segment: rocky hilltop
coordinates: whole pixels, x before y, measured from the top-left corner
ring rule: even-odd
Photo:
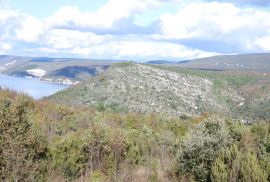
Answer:
[[[205,112],[219,111],[225,109],[216,100],[212,92],[213,82],[209,79],[187,74],[179,73],[142,64],[126,63],[121,63],[111,67],[111,68],[102,74],[94,78],[84,82],[69,89],[58,93],[48,99],[71,104],[84,105],[91,105],[96,106],[101,104],[106,107],[110,107],[137,112],[153,112],[164,113],[170,115],[196,115]]]

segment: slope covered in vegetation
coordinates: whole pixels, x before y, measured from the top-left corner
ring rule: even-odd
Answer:
[[[49,99],[64,103],[83,105],[89,105],[96,106],[101,103],[106,107],[111,107],[122,110],[141,112],[151,112],[164,113],[168,115],[193,115],[212,110],[219,111],[222,107],[213,97],[211,91],[213,83],[206,78],[202,78],[197,76],[180,74],[172,71],[164,70],[146,65],[131,63],[121,63],[114,66],[103,74],[97,77],[70,89],[58,93]]]
[[[169,118],[155,114],[143,114],[131,113],[123,114],[84,107],[84,108],[61,105],[45,101],[34,101],[27,96],[0,89],[0,175],[4,181],[193,181],[266,181],[270,179],[270,124],[263,121],[247,125],[242,124],[237,121],[215,115],[203,115],[191,118],[185,117]]]
[[[226,113],[233,117],[242,119],[247,122],[251,122],[253,120],[269,120],[270,116],[270,91],[270,71],[220,71],[208,70],[186,69],[180,68],[173,66],[153,66],[155,67],[182,74],[197,76],[211,80],[213,82],[212,91],[213,96],[219,104],[223,105],[226,109]]]
[[[269,93],[270,87],[270,76],[269,72],[242,71],[212,71],[185,69],[173,66],[160,66],[129,63],[121,63],[113,66],[108,70],[102,74],[67,90],[58,93],[48,98],[50,100],[56,101],[61,103],[74,105],[102,107],[120,111],[129,111],[147,113],[160,113],[172,116],[186,115],[191,116],[199,115],[206,112],[211,113],[219,113],[232,116],[247,122],[254,120],[269,119],[270,101],[270,97]]]

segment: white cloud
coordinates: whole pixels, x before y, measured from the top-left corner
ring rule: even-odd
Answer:
[[[240,30],[246,37],[244,38],[249,38],[250,34],[252,34],[250,31],[258,32],[258,29],[262,31],[267,27],[270,27],[270,12],[260,10],[256,10],[251,8],[240,8],[232,4],[228,3],[208,2],[209,3],[195,2],[196,3],[191,3],[186,6],[175,14],[166,14],[161,16],[161,23],[163,35],[165,38],[174,39],[187,39],[194,38],[210,40],[225,39],[232,34]]]
[[[93,34],[95,33],[87,32],[82,32],[74,30],[58,29],[51,29],[46,35],[45,39],[47,44],[51,46],[56,49],[64,49],[73,48],[79,45],[82,46],[89,46],[93,45],[98,44],[105,40],[107,36],[100,36]]]
[[[143,11],[147,11],[149,8],[153,8],[162,4],[162,1],[158,0],[128,0],[130,1],[122,0],[109,0],[106,4],[95,12],[81,12],[78,7],[72,6],[66,6],[61,8],[51,17],[47,19],[48,23],[52,26],[66,26],[70,25],[75,26],[82,28],[100,28],[98,29],[107,28],[111,28],[114,23],[119,20],[123,18],[127,18],[135,14]]]
[[[44,53],[54,54],[58,53],[57,49],[45,48],[47,47],[43,47],[35,49],[37,50]],[[32,51],[33,51],[33,50],[32,49]]]
[[[84,48],[76,47],[73,51],[74,54],[88,56],[100,56],[105,55],[110,56],[115,59],[119,59],[124,58],[129,59],[136,58],[144,60],[147,59],[172,59],[179,60],[192,58],[205,57],[210,56],[217,55],[217,53],[211,52],[206,52],[195,49],[188,48],[181,45],[166,42],[144,41],[143,40],[139,41],[130,41],[114,41],[94,46],[90,48]]]
[[[27,42],[32,42],[39,41],[39,36],[45,31],[45,27],[43,22],[36,18],[31,16],[27,16],[21,23],[17,29],[16,32],[17,39],[20,40]]]
[[[270,31],[269,34],[260,38],[259,38],[255,41],[256,45],[257,45],[265,51],[270,51]]]
[[[19,21],[19,13],[15,11],[11,10],[1,9],[0,7],[0,40],[3,41],[9,41],[13,38],[12,33],[16,28],[16,25]]]
[[[211,1],[216,1],[225,2],[229,2],[233,3],[246,5],[251,4],[261,6],[266,6],[270,4],[269,0],[208,0]]]
[[[0,24],[1,28],[0,32],[0,36],[2,40],[12,41],[16,41],[33,42],[38,41],[38,38],[42,33],[45,29],[43,21],[36,18],[32,16],[20,12],[5,8],[6,9],[0,9]]]
[[[16,55],[18,50],[24,51],[28,54],[48,56],[77,56],[122,59],[120,58],[137,59],[187,59],[210,56],[217,54],[215,50],[198,48],[196,44],[189,45],[190,47],[181,45],[181,40],[197,42],[203,41],[216,42],[222,44],[237,45],[234,47],[241,47],[241,51],[257,52],[264,51],[270,51],[270,11],[250,7],[248,8],[235,5],[231,3],[197,1],[179,0],[109,0],[106,4],[95,12],[82,12],[78,7],[70,6],[66,6],[61,8],[53,15],[44,19],[40,19],[24,13],[11,10],[6,8],[0,9],[0,41],[9,43],[0,47],[0,51],[4,52],[13,50]],[[141,13],[149,11],[155,8],[160,8],[167,2],[174,3],[176,12],[167,13],[152,19],[157,21],[153,27],[139,27],[141,31],[152,28],[157,29],[154,33],[137,34],[133,32],[137,25],[133,22],[135,16]],[[230,52],[236,52],[231,48]],[[121,32],[122,28],[126,29]]]
[[[11,45],[7,43],[0,43],[0,52],[1,54],[5,53],[10,50],[12,49],[12,45]]]
[[[3,24],[7,24],[10,19],[18,16],[18,13],[16,11],[8,10],[4,10],[6,9],[2,10],[0,8],[0,22],[3,26]]]

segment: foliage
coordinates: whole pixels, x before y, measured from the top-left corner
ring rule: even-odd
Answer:
[[[176,173],[179,175],[192,174],[196,180],[201,181],[208,181],[210,177],[210,173],[209,172],[212,164],[218,152],[229,145],[231,141],[231,138],[227,129],[224,121],[218,118],[209,118],[205,121],[199,124],[190,130],[189,134],[182,144],[182,148],[179,152],[177,160],[176,169]]]
[[[10,93],[3,91],[0,98],[0,166],[0,176],[8,181],[33,181],[37,177],[41,177],[39,175],[42,170],[42,160],[46,159],[47,145],[46,141],[39,132],[37,128],[34,127],[32,122],[30,119],[31,112],[30,111],[33,104],[33,100],[23,95],[15,96]]]
[[[75,135],[71,134],[61,139],[58,141],[54,142],[50,149],[50,159],[54,169],[59,170],[60,174],[61,174],[68,177],[69,178],[74,178],[79,176],[82,171],[83,171],[86,159],[82,151],[82,140]]]
[[[244,152],[239,151],[237,145],[233,145],[231,148],[221,152],[220,156],[216,159],[213,165],[212,169],[212,173],[211,177],[212,181],[236,181],[257,182],[266,182],[267,180],[267,176],[265,171],[261,168],[258,160],[256,156],[253,152],[250,151]]]
[[[270,179],[270,123],[262,122],[250,124],[243,124],[237,120],[206,113],[194,118],[185,116],[175,117],[170,117],[160,114],[118,113],[114,111],[84,107],[75,107],[57,104],[45,101],[35,101],[26,96],[5,90],[0,90],[0,159],[1,175],[8,181],[148,181],[265,181]]]

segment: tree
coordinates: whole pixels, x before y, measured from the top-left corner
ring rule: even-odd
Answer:
[[[176,168],[176,174],[180,176],[184,176],[193,175],[196,181],[208,181],[210,178],[210,174],[212,163],[214,162],[215,158],[220,150],[228,146],[231,140],[228,129],[226,127],[225,121],[219,118],[214,117],[212,118],[208,118],[205,122],[200,123],[190,130],[187,137],[183,142],[180,150],[178,154]],[[224,170],[223,168],[224,166],[217,164],[220,169],[216,170]],[[224,174],[224,179],[226,176]]]
[[[59,140],[55,141],[53,145],[51,146],[50,151],[51,161],[53,165],[53,168],[63,176],[64,176],[70,179],[74,179],[79,176],[80,176],[83,171],[84,171],[86,162],[86,158],[83,152],[82,145],[83,147],[83,142],[80,137],[72,133],[72,134],[68,135],[64,137]]]
[[[0,176],[5,179],[9,181],[33,181],[42,170],[42,161],[46,158],[47,144],[45,138],[40,135],[38,129],[34,127],[32,122],[30,118],[31,110],[33,105],[33,101],[29,98],[23,95],[15,96],[15,98],[11,98],[9,94],[9,97],[1,97],[0,102],[0,169]]]

